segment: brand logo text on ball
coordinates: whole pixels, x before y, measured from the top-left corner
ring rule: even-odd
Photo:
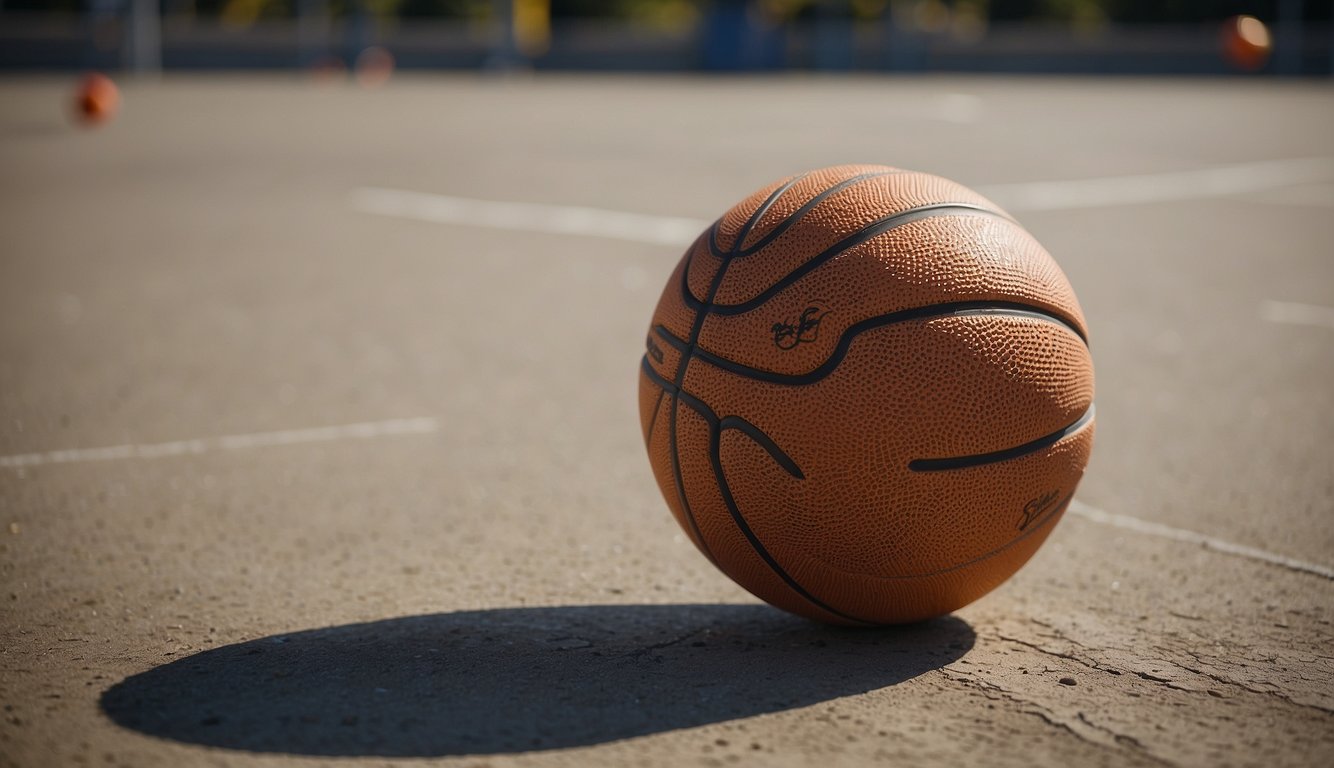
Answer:
[[[776,322],[772,325],[771,330],[774,336],[774,343],[779,349],[788,350],[794,348],[802,343],[815,341],[818,337],[820,323],[827,311],[818,305],[813,305],[806,308],[794,322]]]
[[[1019,531],[1024,530],[1052,506],[1059,497],[1059,490],[1054,490],[1030,501],[1023,508],[1018,526]]]

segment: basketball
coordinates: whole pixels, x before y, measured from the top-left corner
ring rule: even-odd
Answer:
[[[362,88],[373,89],[378,88],[386,84],[392,76],[395,68],[395,58],[388,50],[380,46],[371,46],[364,49],[357,57],[354,65],[355,79]]]
[[[1268,61],[1272,51],[1272,38],[1267,25],[1255,17],[1247,15],[1238,15],[1228,19],[1222,24],[1221,37],[1224,56],[1229,63],[1237,69],[1249,72],[1257,71],[1263,68]]]
[[[776,607],[819,621],[848,625],[904,624],[952,612],[991,591],[1019,569],[1045,540],[1068,506],[1089,458],[1094,434],[1093,371],[1083,314],[1066,276],[1039,243],[999,207],[962,185],[928,174],[880,166],[846,165],[810,172],[768,185],[734,207],[697,238],[669,278],[651,321],[639,379],[643,434],[656,480],[679,525],[704,556],[742,587]]]
[[[118,88],[110,78],[100,73],[90,73],[82,79],[76,91],[74,108],[76,119],[87,125],[95,125],[109,121],[116,113],[119,107],[120,97]]]

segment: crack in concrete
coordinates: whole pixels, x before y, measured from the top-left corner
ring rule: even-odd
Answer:
[[[998,639],[1020,645],[1029,648],[1045,655],[1070,660],[1095,669],[1099,668],[1096,662],[1078,657],[1073,654],[1056,651],[1043,647],[1037,644],[1014,637],[997,633],[994,637]],[[1067,638],[1062,636],[1060,639],[1070,642]]]
[[[1185,671],[1205,677],[1217,683],[1237,688],[1258,695],[1275,697],[1293,706],[1309,709],[1328,715],[1334,715],[1334,708],[1297,701],[1281,690],[1255,688],[1242,682],[1236,681],[1202,669],[1197,669],[1175,662],[1168,662]],[[1184,651],[1202,665],[1206,663],[1198,654],[1189,650]]]
[[[1127,669],[1101,663],[1094,659],[1081,657],[1073,653],[1058,651],[1007,634],[995,633],[994,638],[1031,649],[1042,654],[1075,662],[1089,669],[1120,674],[1133,674],[1146,681],[1157,683],[1169,689],[1198,694],[1209,695],[1209,691],[1185,687],[1170,679],[1143,671]],[[1173,650],[1152,645],[1163,657],[1154,660],[1174,667],[1184,672],[1202,677],[1217,683],[1234,687],[1256,695],[1272,697],[1296,707],[1308,709],[1328,715],[1334,715],[1334,708],[1298,701],[1282,690],[1259,688],[1200,669],[1188,666],[1172,660]],[[1083,644],[1065,635],[1058,628],[1033,618],[1031,621],[1052,631],[1057,639],[1075,646],[1086,648]],[[1198,653],[1188,649],[1181,649],[1203,667],[1207,663]]]
[[[1104,733],[1111,737],[1117,743],[1147,752],[1147,748],[1136,738],[1127,734],[1119,733],[1105,726],[1094,723],[1081,711],[1076,714],[1077,719],[1089,727]]]
[[[971,686],[989,701],[1008,703],[1015,706],[1020,713],[1036,717],[1050,727],[1063,731],[1078,740],[1095,747],[1118,754],[1123,747],[1158,765],[1171,767],[1178,764],[1154,754],[1137,739],[1127,734],[1121,734],[1105,726],[1095,724],[1082,712],[1076,712],[1076,720],[1095,732],[1105,735],[1111,741],[1090,737],[1045,707],[991,681],[978,678],[952,666],[947,666],[942,669],[959,675],[954,680]]]
[[[622,655],[622,658],[627,657],[639,658],[652,652],[673,646],[690,639],[700,634],[709,632],[707,628],[701,628],[662,642],[656,643],[632,650]]]

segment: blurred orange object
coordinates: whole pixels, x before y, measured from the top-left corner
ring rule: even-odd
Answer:
[[[119,90],[115,83],[107,76],[94,72],[86,75],[81,81],[76,92],[75,107],[75,116],[81,122],[87,125],[96,125],[109,121],[117,112],[120,102]]]
[[[1225,57],[1232,66],[1243,71],[1257,71],[1266,64],[1272,51],[1272,37],[1266,25],[1257,18],[1247,15],[1238,15],[1227,19],[1224,23],[1222,34],[1223,49]]]
[[[389,80],[395,68],[395,60],[392,54],[384,48],[379,46],[372,46],[365,49],[357,56],[355,64],[355,78],[359,85],[365,88],[376,88],[381,86]]]

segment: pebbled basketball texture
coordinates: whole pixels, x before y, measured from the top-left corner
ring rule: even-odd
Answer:
[[[945,178],[880,166],[847,165],[814,171],[766,186],[727,212],[689,248],[669,280],[652,319],[639,377],[643,435],[657,482],[678,522],[707,558],[748,591],[776,606],[819,621],[851,625],[912,622],[953,611],[992,590],[1029,560],[1064,512],[1087,463],[1093,439],[1093,370],[1082,311],[1066,278],[1049,254],[1002,210],[978,194]]]

